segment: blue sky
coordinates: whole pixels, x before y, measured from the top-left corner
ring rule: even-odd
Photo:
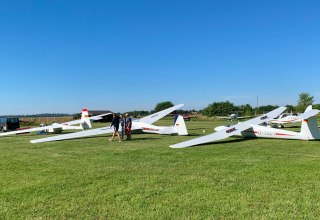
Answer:
[[[232,0],[226,1],[156,0],[118,1],[50,0],[44,1],[36,0],[0,0],[0,44],[1,104],[0,115],[7,114],[57,113],[61,112],[72,113],[77,112],[84,107],[91,109],[110,109],[115,111],[152,110],[157,102],[169,100],[176,104],[185,103],[185,109],[200,109],[215,101],[223,101],[228,100],[237,104],[247,104],[256,105],[256,97],[259,96],[259,105],[275,104],[279,105],[296,104],[299,92],[308,92],[315,97],[315,102],[320,103],[320,1],[268,0],[263,1]]]

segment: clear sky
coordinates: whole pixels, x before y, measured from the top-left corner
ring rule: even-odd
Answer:
[[[78,112],[84,107],[91,109],[109,109],[115,111],[152,110],[157,102],[169,100],[176,104],[185,103],[184,109],[200,109],[215,101],[223,101],[228,100],[237,104],[247,104],[256,105],[256,97],[259,96],[259,105],[275,104],[279,105],[296,104],[299,92],[308,92],[315,97],[316,102],[320,104],[320,1],[272,0],[229,0],[209,1],[193,0],[129,0],[125,1],[103,0],[0,0],[0,48],[1,100],[0,115],[7,114],[58,113],[71,113]]]

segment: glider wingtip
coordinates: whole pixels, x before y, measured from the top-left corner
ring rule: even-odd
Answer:
[[[179,104],[175,106],[178,107],[179,107],[179,108],[185,105],[183,104]]]
[[[179,149],[189,147],[187,146],[182,146],[178,144],[174,144],[176,145],[171,145],[168,147],[175,149]]]

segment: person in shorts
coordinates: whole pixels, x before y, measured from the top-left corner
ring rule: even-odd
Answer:
[[[112,141],[115,136],[118,136],[119,140],[120,143],[121,141],[121,139],[119,133],[119,126],[120,120],[118,116],[114,113],[113,112],[113,117],[110,127],[110,129],[113,125],[114,131],[111,139],[108,140],[111,141]]]

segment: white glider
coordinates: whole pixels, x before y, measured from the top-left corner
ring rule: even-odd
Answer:
[[[40,131],[45,131],[50,133],[54,133],[58,134],[65,130],[85,130],[91,128],[92,128],[91,121],[98,120],[102,119],[102,117],[113,113],[108,113],[90,117],[89,116],[87,109],[82,109],[81,119],[63,123],[53,123],[52,125],[33,128],[27,129],[23,129],[15,131],[0,133],[0,136],[4,136],[16,134],[20,134],[33,132]],[[78,124],[80,124],[78,126],[74,126]]]
[[[299,116],[302,114],[296,115],[291,114],[287,113],[282,113],[284,114],[278,115],[280,116],[268,122],[270,124],[275,124],[279,127],[283,128],[284,126],[284,124],[293,123],[297,123],[302,122],[303,118]],[[312,105],[311,105],[307,107],[305,111],[306,112],[310,110],[312,110]]]
[[[184,104],[180,104],[164,110],[145,117],[140,119],[132,120],[132,130],[141,130],[144,132],[150,133],[165,134],[169,134],[188,135],[188,133],[182,116],[178,117],[173,126],[169,127],[156,126],[151,124],[157,121],[164,117],[170,113],[182,107]],[[113,133],[114,129],[110,126],[78,132],[70,134],[65,134],[52,137],[45,138],[29,141],[32,143],[37,143],[55,141],[71,139],[100,135],[104,134]]]
[[[283,112],[287,108],[283,107],[280,107],[262,116],[243,122],[241,122],[236,125],[228,127],[222,126],[216,128],[217,132],[212,134],[191,140],[169,146],[172,148],[183,148],[202,144],[215,141],[221,140],[227,138],[231,136],[240,136],[245,138],[249,137],[250,138],[260,137],[265,138],[296,139],[301,140],[313,140],[320,139],[320,133],[318,128],[316,116],[320,111],[316,109],[305,112],[299,116],[303,119],[300,132],[296,132],[278,129],[262,126],[258,125],[269,121],[276,117]]]
[[[222,119],[226,119],[231,121],[236,120],[251,118],[251,116],[239,116],[238,113],[233,113],[228,116],[217,116],[217,118]]]

